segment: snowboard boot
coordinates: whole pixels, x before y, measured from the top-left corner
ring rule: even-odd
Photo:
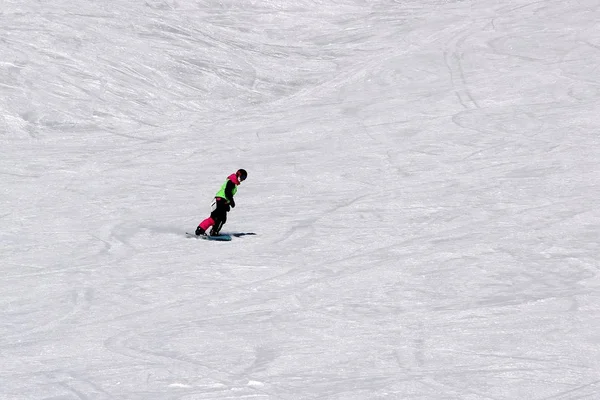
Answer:
[[[195,235],[197,236],[204,235],[206,234],[204,229],[199,226],[196,228]]]

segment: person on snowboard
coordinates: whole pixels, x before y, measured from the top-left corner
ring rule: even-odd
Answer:
[[[238,185],[247,178],[247,172],[243,169],[239,169],[236,173],[229,175],[227,179],[215,196],[215,200],[213,201],[210,216],[201,222],[196,229],[195,234],[196,236],[205,235],[207,230],[212,226],[210,233],[211,236],[215,236],[219,234],[220,231],[227,219],[227,214],[230,210],[230,209],[235,207],[234,195],[236,194]]]

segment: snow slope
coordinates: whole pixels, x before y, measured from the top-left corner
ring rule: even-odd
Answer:
[[[34,2],[3,0],[0,19],[0,399],[92,400],[235,399],[507,399],[600,399],[600,136],[600,6],[597,0],[414,0],[214,1],[135,0]],[[208,214],[212,197],[227,175],[239,168],[247,169],[250,177],[241,185],[225,231],[251,233],[227,243],[197,241],[183,236]]]

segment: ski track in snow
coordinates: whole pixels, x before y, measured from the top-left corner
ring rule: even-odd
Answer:
[[[34,4],[7,0],[0,15],[0,204],[2,275],[0,286],[0,398],[5,399],[397,399],[594,399],[600,397],[599,182],[598,106],[600,101],[600,7],[596,1],[411,1],[177,2],[169,0],[98,3],[79,1]],[[214,192],[229,173],[242,166],[249,171],[225,228],[229,232],[254,232],[225,244],[185,239],[185,234],[207,215]]]

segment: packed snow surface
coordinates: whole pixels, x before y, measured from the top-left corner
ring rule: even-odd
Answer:
[[[378,0],[177,0],[3,0],[0,15],[0,400],[400,399],[405,400],[595,400],[600,398],[600,7],[598,0]],[[227,176],[239,168],[246,168],[249,177],[240,186],[224,232],[249,233],[226,243],[189,239],[184,235],[209,214],[212,198]]]

